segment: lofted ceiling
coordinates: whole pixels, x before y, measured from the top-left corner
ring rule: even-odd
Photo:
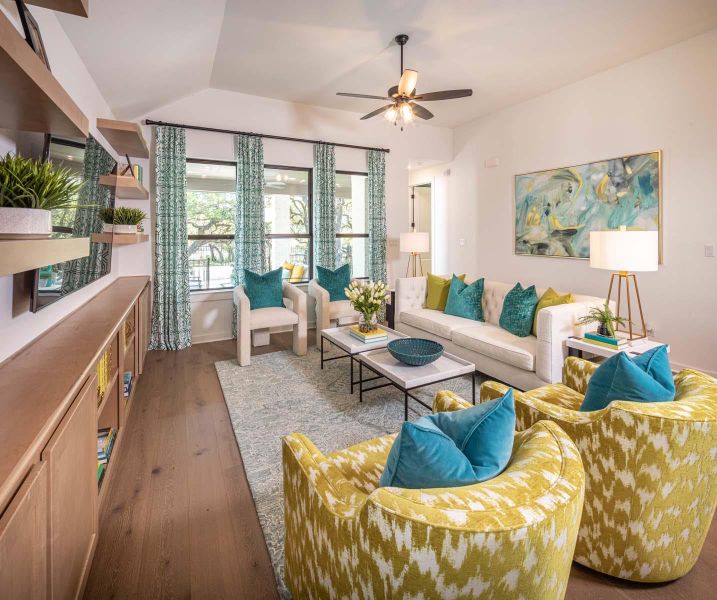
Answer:
[[[313,105],[366,113],[382,105],[380,101],[336,97],[338,91],[383,95],[399,78],[399,50],[392,40],[397,33],[409,33],[404,66],[419,71],[418,92],[473,87],[474,95],[470,98],[429,103],[436,116],[430,123],[451,127],[576,81],[717,27],[717,2],[713,0],[371,0],[302,1],[194,0],[91,0],[90,20],[60,14],[60,21],[118,118],[135,118],[185,95],[210,87]]]

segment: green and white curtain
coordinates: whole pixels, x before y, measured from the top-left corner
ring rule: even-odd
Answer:
[[[371,280],[387,283],[386,250],[386,240],[387,236],[385,204],[385,152],[378,150],[369,150],[367,154],[368,170],[368,208],[369,276]]]
[[[314,257],[316,265],[335,270],[337,253],[336,234],[335,179],[335,150],[333,145],[327,144],[314,144],[313,190],[314,194]]]
[[[191,346],[191,316],[189,278],[186,193],[186,154],[185,131],[181,128],[158,126],[155,130],[155,206],[156,214],[155,237],[154,297],[150,343],[150,350],[178,350]]]

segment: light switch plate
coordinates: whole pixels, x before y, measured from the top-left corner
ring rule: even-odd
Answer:
[[[465,246],[465,240],[464,238],[460,238],[458,241],[460,247],[461,245],[461,247]]]
[[[716,248],[714,243],[709,243],[711,244],[706,244],[704,247],[704,256],[714,258],[716,255]]]

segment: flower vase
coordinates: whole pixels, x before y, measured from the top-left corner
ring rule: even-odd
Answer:
[[[368,333],[376,329],[378,324],[377,313],[373,313],[369,315],[361,314],[360,313],[358,325],[359,330],[363,333]]]
[[[598,326],[597,331],[598,335],[600,335],[606,337],[611,337],[606,324],[601,322]]]

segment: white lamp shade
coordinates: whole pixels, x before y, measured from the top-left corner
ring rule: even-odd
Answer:
[[[426,253],[430,251],[429,233],[425,232],[406,232],[400,234],[400,251],[404,253]]]
[[[658,270],[658,231],[651,231],[611,230],[613,231],[596,231],[590,232],[590,267],[616,271],[637,272]]]

